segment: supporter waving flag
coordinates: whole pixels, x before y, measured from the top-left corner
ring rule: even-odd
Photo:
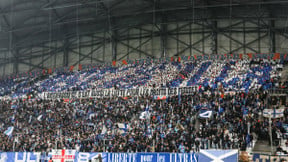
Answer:
[[[145,110],[147,113],[150,109],[150,107],[148,103],[147,102],[145,109]]]
[[[201,109],[199,115],[199,117],[204,118],[211,118],[211,117],[213,113],[211,110],[205,109]]]
[[[12,126],[8,127],[8,129],[3,133],[8,136],[12,136],[12,135],[14,128],[15,127]]]
[[[249,109],[245,107],[242,108],[243,113],[243,117],[244,116],[248,115],[249,111]]]
[[[179,90],[178,97],[178,105],[181,105],[181,92]]]

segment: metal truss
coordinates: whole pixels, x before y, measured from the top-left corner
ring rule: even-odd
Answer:
[[[70,65],[74,65],[80,64],[84,60],[90,59],[91,62],[102,63],[104,62],[104,55],[100,57],[92,56],[96,51],[102,48],[106,48],[108,44],[113,43],[116,45],[112,47],[115,53],[117,53],[117,46],[118,44],[127,48],[127,53],[125,53],[119,57],[117,56],[111,59],[119,61],[128,57],[131,53],[136,52],[150,58],[155,58],[155,55],[142,49],[142,47],[153,39],[153,37],[160,37],[161,43],[161,54],[163,57],[167,49],[167,39],[174,40],[178,45],[182,44],[183,48],[181,50],[177,46],[178,51],[172,55],[176,56],[187,55],[193,55],[192,50],[196,51],[198,53],[207,55],[212,54],[216,54],[219,49],[217,38],[223,36],[232,42],[237,44],[240,46],[234,48],[230,47],[231,50],[227,51],[227,53],[236,53],[240,50],[244,51],[249,50],[255,53],[261,53],[260,49],[254,48],[250,46],[266,38],[271,39],[271,52],[275,51],[275,34],[283,35],[284,37],[288,38],[287,33],[283,33],[281,29],[275,28],[272,23],[263,23],[259,24],[252,20],[245,20],[245,19],[223,27],[217,27],[217,21],[201,21],[182,23],[175,28],[167,30],[167,24],[163,24],[157,27],[154,27],[154,30],[145,29],[140,26],[133,28],[127,28],[123,30],[118,30],[117,33],[112,36],[107,32],[106,36],[85,35],[85,37],[91,37],[92,41],[81,42],[79,46],[83,48],[91,46],[91,51],[85,54],[81,50],[77,50],[77,39],[65,39],[65,46],[61,47],[50,47],[46,45],[38,45],[47,51],[40,54],[32,54],[33,58],[44,56],[42,61],[38,64],[35,64],[25,61],[30,59],[31,51],[27,50],[22,50],[23,53],[18,58],[19,63],[31,66],[35,68],[45,68],[42,64],[52,56],[57,55],[58,52],[65,51],[66,57],[69,57],[69,53],[73,53],[79,55],[79,59],[72,64],[69,64],[67,58],[64,64],[65,66]],[[189,35],[190,37],[194,34],[203,34],[203,37],[193,42],[190,40],[189,42],[181,40],[181,35]],[[207,42],[209,39],[213,46],[210,51],[204,51],[202,47],[198,47],[201,43],[208,46]],[[243,33],[244,36],[243,43],[229,34],[230,33]],[[251,33],[259,33],[259,36],[252,40],[248,41],[245,39],[245,35]],[[198,25],[201,29],[187,31],[187,27],[191,29],[191,25]],[[133,41],[137,41],[141,42],[137,46],[133,46],[127,42],[128,40]],[[255,27],[245,28],[245,24],[247,22],[255,24]],[[139,30],[139,34],[131,34],[129,30]],[[243,26],[243,29],[239,29],[239,26]],[[7,63],[12,60],[7,61]]]
[[[0,59],[1,66],[14,63],[14,72],[20,71],[18,64],[23,64],[29,66],[31,70],[36,69],[50,68],[44,64],[53,57],[55,58],[52,64],[56,67],[56,57],[59,53],[64,54],[63,59],[63,66],[76,65],[88,60],[92,63],[101,63],[129,59],[130,55],[136,53],[140,56],[152,58],[161,57],[174,56],[201,54],[207,55],[216,54],[220,51],[230,53],[246,52],[261,53],[261,43],[268,39],[269,41],[269,52],[277,52],[276,44],[277,44],[276,36],[280,35],[288,40],[288,33],[287,26],[280,27],[274,24],[276,20],[287,20],[288,14],[284,13],[277,14],[272,6],[281,7],[287,5],[288,1],[274,0],[256,1],[233,3],[222,2],[198,1],[182,0],[177,4],[171,0],[164,1],[156,0],[147,0],[143,1],[143,6],[133,8],[125,10],[125,5],[132,6],[121,0],[109,0],[109,2],[102,0],[78,0],[77,2],[69,4],[56,0],[46,0],[38,3],[41,7],[28,8],[27,10],[21,10],[15,9],[14,12],[19,13],[30,11],[33,15],[37,15],[47,20],[47,15],[51,14],[52,22],[44,24],[21,25],[26,21],[34,18],[28,15],[16,24],[11,24],[8,17],[10,5],[0,8],[0,14],[3,20],[5,28],[3,32],[10,35],[9,41],[11,46],[10,52],[12,56]],[[156,55],[151,51],[146,51],[143,47],[149,43],[153,45],[153,38],[160,39],[160,55]],[[169,41],[175,42],[176,48],[173,53],[169,53]],[[224,38],[228,40],[227,45],[227,49],[221,46],[220,38]],[[70,53],[78,56],[75,62],[69,62]],[[229,25],[223,27],[219,24],[225,20],[230,21]],[[33,52],[31,49],[35,47],[42,48],[41,52]],[[119,46],[126,48],[126,52],[119,54]],[[243,37],[241,41],[233,36],[240,33]],[[109,61],[105,58],[107,54],[107,49],[111,50]],[[258,36],[248,40],[247,37],[251,33]],[[42,60],[38,63],[35,63],[30,60],[38,58]],[[232,7],[236,11],[231,14],[227,10]],[[94,55],[99,49],[103,50],[102,54]],[[79,8],[79,14],[76,18],[75,8]],[[53,46],[53,42],[61,42],[60,45]],[[199,38],[193,40],[193,35],[199,35]],[[90,47],[90,50],[84,52],[82,49]],[[84,37],[89,38],[88,42],[81,39]],[[252,27],[247,27],[247,23],[255,25]],[[76,27],[79,28],[79,33],[74,32]],[[171,24],[175,24],[175,28],[168,27]],[[144,28],[145,24],[151,26],[151,28]],[[182,36],[187,36],[189,40],[184,40]],[[53,29],[52,33],[48,30],[49,26]],[[83,12],[89,8],[91,12]],[[3,44],[7,44],[7,40],[3,40]],[[137,45],[133,45],[133,41],[137,41]],[[257,12],[264,12],[258,16]],[[51,40],[47,39],[51,33]],[[103,32],[102,36],[96,35]],[[22,3],[17,1],[15,5]],[[256,43],[258,48],[253,47]],[[93,10],[98,13],[92,13]],[[243,10],[242,12],[236,10]]]

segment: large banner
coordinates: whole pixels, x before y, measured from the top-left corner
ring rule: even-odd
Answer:
[[[184,154],[178,153],[108,153],[108,157],[107,162],[197,162],[197,158],[196,154],[192,153],[182,153]]]
[[[95,90],[80,91],[66,92],[52,93],[54,92],[48,93],[44,93],[43,99],[61,99],[66,98],[64,99],[75,98],[94,98],[113,97],[117,97],[138,96],[175,96],[179,94],[183,95],[187,95],[192,94],[197,91],[198,87],[183,87],[181,88],[154,88],[156,89],[148,88],[138,88],[134,89],[116,90],[115,89]]]
[[[66,152],[61,152],[60,154],[56,153],[58,155],[52,155],[52,153],[45,157],[41,153],[23,152],[19,153],[15,152],[7,152],[0,153],[0,162],[35,162],[46,161],[53,157],[53,162],[85,162],[96,161],[101,158],[101,162],[197,162],[197,155],[193,153],[91,153],[75,152],[75,156],[64,155],[70,151],[66,150]]]

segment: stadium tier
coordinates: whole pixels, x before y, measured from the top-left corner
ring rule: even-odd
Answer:
[[[182,153],[197,152],[201,149],[238,149],[245,150],[253,145],[253,133],[260,139],[269,139],[268,118],[259,121],[259,117],[267,106],[267,90],[274,88],[285,88],[288,84],[280,82],[281,72],[283,65],[282,61],[266,60],[219,60],[217,61],[197,61],[150,63],[136,65],[130,64],[119,67],[103,66],[87,70],[55,74],[41,78],[19,78],[2,80],[1,84],[2,90],[2,95],[11,96],[9,100],[2,99],[0,105],[0,151],[9,152],[9,151],[30,152],[50,151],[55,148],[62,149],[75,149],[81,152],[176,152]],[[59,92],[94,89],[127,89],[143,87],[157,88],[162,87],[186,87],[189,86],[198,86],[197,90],[193,94],[185,95],[168,96],[160,99],[153,96],[134,96],[105,98],[67,99],[59,98],[55,100],[47,100],[36,97],[43,92]],[[285,128],[287,121],[287,112],[284,113],[285,118],[279,118],[272,123],[273,137],[279,139],[278,135],[286,133]],[[33,92],[35,96],[31,98],[21,98]]]
[[[272,162],[288,161],[288,4],[288,0],[142,0],[0,0],[0,162],[238,162]]]
[[[75,91],[91,89],[108,89],[112,88],[125,89],[130,89],[142,87],[151,87],[155,88],[160,87],[176,87],[199,86],[204,90],[208,89],[214,91],[220,88],[226,91],[242,91],[247,92],[250,90],[266,90],[275,87],[285,86],[284,83],[279,83],[283,66],[283,61],[279,60],[259,60],[228,60],[185,61],[180,62],[176,61],[170,62],[165,61],[161,63],[154,63],[130,64],[119,67],[107,66],[99,66],[91,69],[79,71],[57,73],[44,77],[25,77],[11,78],[1,81],[0,88],[0,96],[9,96],[13,98],[23,97],[30,93],[39,94],[43,92],[52,92]]]

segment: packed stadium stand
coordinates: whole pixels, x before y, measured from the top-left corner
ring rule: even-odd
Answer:
[[[286,62],[270,60],[225,60],[220,61],[197,61],[150,63],[146,63],[138,65],[127,65],[119,67],[102,66],[87,70],[53,74],[44,79],[34,78],[31,84],[31,78],[19,78],[3,80],[1,86],[4,90],[1,95],[9,95],[11,100],[1,100],[1,140],[0,145],[2,151],[26,151],[30,152],[47,151],[56,148],[76,149],[85,152],[99,152],[103,151],[116,152],[182,152],[199,151],[199,149],[239,149],[246,150],[246,147],[251,147],[254,137],[265,139],[269,136],[267,119],[259,121],[259,117],[267,106],[266,97],[269,89],[278,88],[287,88],[287,82],[282,83],[280,78],[283,67]],[[47,92],[60,92],[93,89],[118,89],[146,87],[154,88],[161,87],[185,87],[197,85],[197,91],[190,95],[168,96],[163,100],[156,99],[152,96],[134,96],[106,98],[70,99],[59,98],[55,100],[46,100],[38,97],[38,93]],[[281,124],[288,122],[285,120],[278,120],[273,123],[273,130],[286,134]],[[13,132],[8,136],[4,132],[13,126]],[[208,117],[200,115],[208,111],[213,113]],[[25,96],[34,91],[32,98]]]
[[[275,161],[288,160],[288,34],[288,1],[280,0],[159,0],[0,0],[0,162],[123,162],[168,162],[199,162],[220,161],[224,162]]]

